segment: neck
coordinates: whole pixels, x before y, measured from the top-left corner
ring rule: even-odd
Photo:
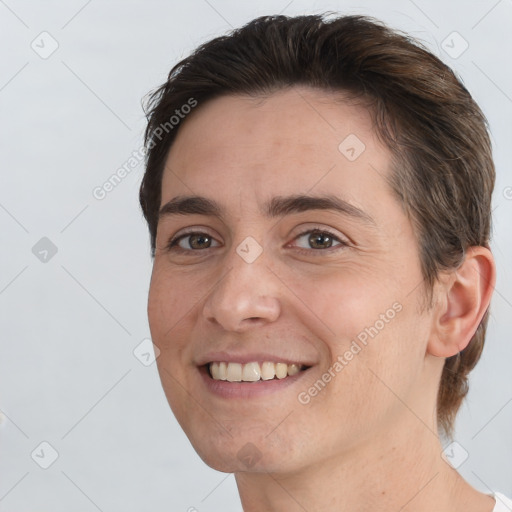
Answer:
[[[438,512],[492,512],[495,499],[478,492],[463,480],[458,473],[441,458],[442,448],[436,430],[432,430],[407,411],[408,420],[398,429],[396,423],[370,442],[346,452],[339,452],[293,472],[256,473],[242,472],[235,474],[237,484],[244,512],[277,511],[297,512],[327,510],[358,512],[377,510],[381,512],[430,512],[434,509]]]

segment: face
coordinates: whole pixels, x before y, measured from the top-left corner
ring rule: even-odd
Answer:
[[[371,442],[405,422],[404,401],[421,416],[426,392],[435,397],[435,389],[426,391],[424,364],[431,319],[419,310],[423,295],[420,261],[413,229],[383,177],[390,173],[390,153],[376,138],[368,111],[329,93],[307,88],[292,88],[264,98],[225,96],[202,105],[184,121],[167,159],[162,185],[162,197],[148,307],[152,340],[161,352],[156,362],[168,402],[195,449],[207,464],[221,471],[294,471]],[[193,195],[203,199],[180,201]],[[433,411],[423,411],[429,419]]]

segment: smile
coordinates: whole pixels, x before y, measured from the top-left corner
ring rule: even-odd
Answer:
[[[209,373],[212,379],[216,380],[232,382],[249,382],[266,381],[274,379],[283,379],[289,376],[293,376],[309,367],[301,364],[289,364],[281,362],[270,362],[268,361],[261,363],[255,361],[246,363],[228,362],[220,361],[222,362],[212,362],[207,365]]]

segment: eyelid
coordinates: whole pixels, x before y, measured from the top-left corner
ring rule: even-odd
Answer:
[[[313,224],[307,225],[307,222],[305,228],[304,225],[300,225],[301,230],[294,234],[293,231],[291,235],[294,240],[299,237],[310,232],[316,231],[329,234],[333,237],[337,238],[339,240],[344,242],[349,243],[350,241],[348,237],[342,234],[333,228],[326,226],[318,224]]]
[[[187,228],[183,231],[178,231],[178,233],[174,235],[169,238],[165,245],[165,250],[168,251],[177,248],[176,250],[181,250],[187,252],[199,252],[201,251],[190,249],[183,249],[177,245],[181,240],[181,239],[191,235],[197,234],[201,234],[208,235],[212,239],[217,241],[215,237],[211,234],[210,234],[208,229],[203,227],[190,227],[192,228]]]
[[[334,252],[343,248],[349,247],[351,245],[349,240],[347,238],[336,233],[330,228],[319,226],[312,226],[294,235],[292,242],[293,242],[305,235],[309,233],[316,232],[329,235],[333,239],[337,242],[340,242],[336,246],[324,249],[312,249],[296,248],[299,252],[319,255]]]

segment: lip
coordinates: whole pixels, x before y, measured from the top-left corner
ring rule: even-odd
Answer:
[[[310,367],[316,364],[315,361],[307,360],[300,357],[294,359],[287,356],[282,356],[274,354],[259,352],[250,353],[246,352],[238,354],[234,352],[217,351],[208,353],[198,358],[195,364],[200,367],[212,362],[234,362],[242,364],[253,362],[257,362],[261,364],[264,362],[285,363],[289,365],[292,364],[297,364]]]
[[[208,391],[223,398],[236,399],[247,399],[267,395],[281,391],[301,380],[304,376],[311,368],[306,369],[292,376],[288,376],[282,379],[262,380],[254,382],[232,382],[221,380],[214,380],[209,374],[206,363],[197,368]],[[248,362],[258,360],[251,358]],[[223,362],[227,359],[219,359]],[[238,358],[236,362],[241,362]]]

